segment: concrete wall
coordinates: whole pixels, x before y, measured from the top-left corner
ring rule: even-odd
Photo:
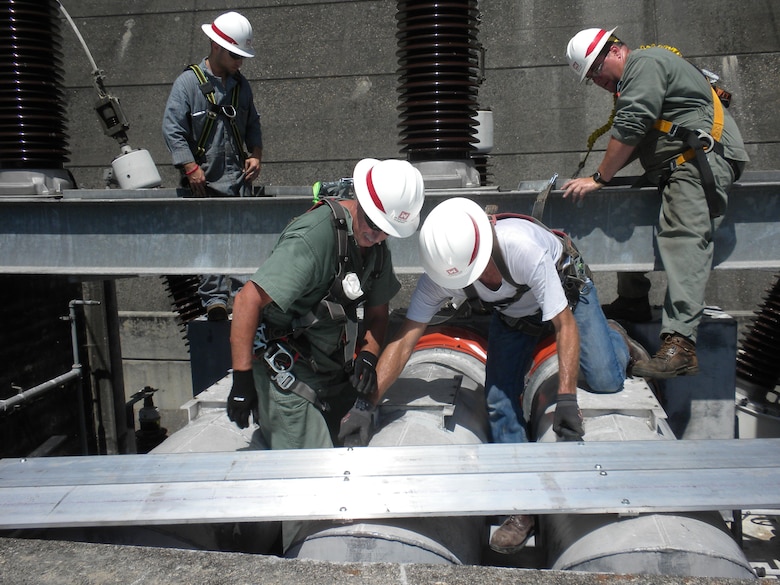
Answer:
[[[120,99],[130,122],[130,145],[150,150],[167,187],[178,181],[161,137],[160,122],[170,85],[182,68],[206,55],[209,42],[199,27],[227,9],[241,10],[253,24],[258,57],[246,60],[243,69],[254,89],[256,104],[261,113],[265,140],[265,161],[260,183],[271,185],[304,185],[350,174],[355,161],[366,156],[399,157],[395,2],[388,0],[338,0],[172,1],[64,0],[99,68],[104,69],[106,87]],[[618,27],[619,36],[632,47],[654,43],[674,46],[695,63],[721,74],[723,85],[734,94],[731,110],[740,125],[752,159],[751,170],[776,169],[780,153],[780,101],[775,84],[780,75],[780,4],[773,0],[730,1],[726,0],[642,0],[577,2],[569,0],[493,0],[480,2],[481,16],[478,37],[486,51],[486,79],[479,91],[480,106],[494,110],[495,146],[490,162],[492,184],[514,189],[520,180],[547,178],[554,172],[570,177],[584,152],[589,134],[607,120],[612,98],[600,88],[578,84],[563,57],[568,39],[581,29],[592,26]],[[103,172],[118,152],[115,141],[103,135],[93,109],[96,93],[92,84],[91,66],[70,27],[63,20],[64,82],[68,103],[72,171],[81,188],[103,188]],[[593,172],[601,156],[593,153],[585,170]],[[604,137],[595,147],[602,150],[606,142]]]

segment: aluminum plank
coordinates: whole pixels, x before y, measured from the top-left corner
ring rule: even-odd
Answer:
[[[780,510],[780,440],[661,441],[414,447],[88,457],[0,460],[0,529],[106,525],[130,525],[309,519],[351,520],[416,516],[500,515],[521,511],[534,514],[575,513],[622,513],[762,508]]]
[[[458,473],[530,473],[564,471],[589,471],[595,468],[615,471],[689,469],[755,469],[780,467],[780,439],[745,439],[739,440],[636,441],[576,443],[548,443],[414,446],[361,449],[337,449],[211,453],[190,453],[11,459],[0,459],[0,487],[79,485],[117,483],[127,484],[202,481],[228,481],[342,477],[346,476],[439,475]]]
[[[387,447],[367,449],[339,449],[213,453],[191,453],[12,459],[0,459],[0,487],[79,485],[110,483],[130,484],[155,482],[226,481],[341,477],[345,476],[432,475],[459,473],[529,473],[561,470],[572,471],[588,471],[595,468],[615,470],[722,469],[780,467],[780,439],[756,440],[724,440],[658,441],[648,445],[643,441],[583,443],[544,443],[409,447]]]
[[[780,483],[780,468],[750,471],[692,470],[609,472],[598,471],[490,474],[462,474],[431,476],[404,476],[344,478],[314,478],[209,482],[157,483],[0,489],[0,529],[112,525],[170,524],[318,519],[345,520],[409,517],[459,516],[508,514],[601,513],[635,514],[645,512],[694,511],[755,508],[780,509],[780,499],[775,490]]]

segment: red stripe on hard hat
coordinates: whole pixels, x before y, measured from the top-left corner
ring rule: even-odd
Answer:
[[[238,46],[238,43],[232,38],[224,33],[212,23],[211,27],[214,32],[220,37],[234,45]]]
[[[479,249],[480,239],[480,235],[478,227],[474,218],[469,215],[470,220],[471,219],[475,234],[475,241],[474,246],[471,257],[468,264],[471,265],[475,260]]]
[[[601,38],[608,32],[602,29],[596,36],[586,51],[586,58],[591,53],[599,42]]]
[[[366,178],[367,187],[371,198],[375,206],[381,211],[385,214],[385,210],[382,203],[377,194],[373,183],[372,176],[373,166],[368,172]]]

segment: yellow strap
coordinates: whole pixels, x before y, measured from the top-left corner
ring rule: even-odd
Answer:
[[[711,87],[714,111],[714,118],[710,134],[714,139],[719,141],[722,134],[724,121],[724,110],[719,98],[714,88]],[[676,125],[670,121],[658,119],[654,124],[654,128],[662,132],[667,133]]]
[[[719,141],[722,135],[724,123],[724,110],[720,100],[714,88],[711,87],[713,102],[714,116],[712,128],[710,134],[714,140]],[[695,157],[695,150],[689,149],[678,156],[675,160],[677,166],[681,165]],[[654,128],[662,132],[667,133],[671,130],[674,124],[666,120],[657,120],[654,124]]]
[[[205,75],[201,69],[198,64],[194,64],[189,66],[189,67],[195,74],[200,84],[203,84],[207,82]],[[213,89],[211,92],[205,95],[209,102],[216,105],[215,95]]]
[[[724,123],[724,110],[721,102],[714,88],[711,85],[712,97],[713,95],[714,116],[713,125],[710,135],[717,141],[721,139]]]

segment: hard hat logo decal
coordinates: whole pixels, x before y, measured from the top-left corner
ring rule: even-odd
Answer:
[[[378,195],[374,186],[372,176],[373,166],[368,172],[366,176],[366,181],[368,190],[372,201],[377,208],[384,213],[385,213],[384,207]]]
[[[408,211],[404,211],[399,214],[398,215],[396,219],[400,221],[406,222],[409,218],[410,217],[410,213]]]
[[[449,275],[452,276],[456,275],[460,272],[457,267],[451,267],[445,272]]]

